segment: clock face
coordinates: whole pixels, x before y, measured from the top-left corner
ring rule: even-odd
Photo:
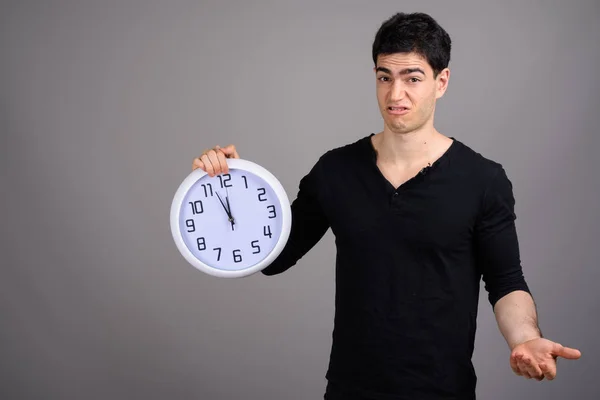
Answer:
[[[262,261],[271,253],[278,243],[282,232],[282,208],[275,190],[260,176],[249,171],[230,167],[228,174],[223,174],[212,177],[205,175],[194,183],[183,197],[180,207],[179,220],[179,230],[184,243],[194,257],[209,267],[225,271],[240,271],[251,267]]]

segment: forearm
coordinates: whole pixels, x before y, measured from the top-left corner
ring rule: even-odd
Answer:
[[[291,228],[288,239],[282,251],[276,259],[271,262],[271,264],[262,270],[263,274],[268,276],[280,274],[296,264],[300,259],[318,243],[330,227],[329,222],[322,208],[322,201],[319,196],[323,185],[319,183],[319,162],[313,168],[310,173],[302,178],[300,182],[298,195],[291,205]]]
[[[542,334],[538,326],[536,309],[534,301],[530,294],[521,290],[516,290],[506,295],[497,301],[494,308],[495,317],[500,330],[511,350],[517,345],[529,340],[542,337]]]

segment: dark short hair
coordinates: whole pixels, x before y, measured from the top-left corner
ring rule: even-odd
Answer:
[[[387,20],[383,22],[376,35],[372,49],[373,62],[377,65],[377,59],[379,55],[414,52],[424,57],[434,71],[435,77],[450,63],[451,39],[447,32],[430,16],[424,13],[397,13]]]

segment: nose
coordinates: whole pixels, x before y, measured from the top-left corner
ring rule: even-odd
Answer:
[[[406,92],[405,89],[404,84],[401,79],[396,79],[392,84],[390,94],[390,101],[393,102],[397,102],[401,100],[405,97]]]

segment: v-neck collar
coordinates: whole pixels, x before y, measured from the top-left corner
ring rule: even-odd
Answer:
[[[383,174],[377,165],[377,153],[374,147],[371,139],[376,133],[370,133],[369,135],[363,138],[363,140],[367,149],[368,159],[379,175],[386,183],[389,189],[396,192],[404,188],[413,182],[419,177],[424,178],[429,174],[435,170],[448,163],[449,160],[456,147],[458,147],[459,141],[453,137],[448,137],[453,140],[447,150],[427,168],[427,174],[424,175],[419,173],[402,184],[398,187],[395,187]]]

